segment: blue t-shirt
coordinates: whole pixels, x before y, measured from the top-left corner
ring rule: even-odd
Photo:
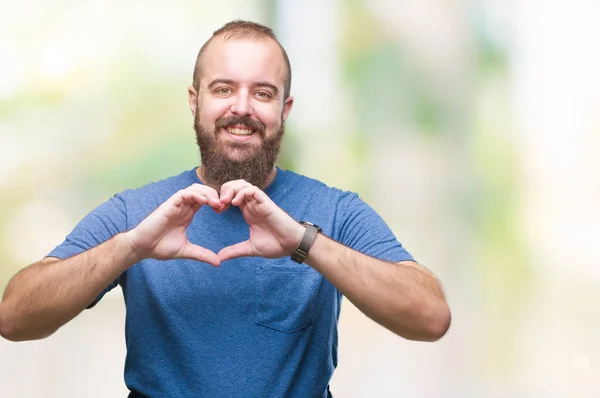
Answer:
[[[228,260],[217,268],[201,262],[183,259],[163,261],[147,259],[135,264],[106,289],[102,295],[117,285],[121,286],[126,306],[126,342],[125,383],[129,389],[150,397],[227,397],[261,398],[274,397],[329,397],[329,380],[337,364],[338,322],[342,296],[334,286],[308,265],[295,263],[290,258],[270,259],[252,257]],[[382,219],[354,193],[339,190],[295,173],[278,169],[275,180],[264,190],[274,202],[295,219],[313,222],[322,228],[324,234],[345,245],[371,256],[390,261],[412,260]],[[96,246],[117,234],[131,229],[176,192],[200,181],[194,169],[176,176],[116,195],[88,214],[49,256],[67,258]],[[239,208],[233,206],[219,215],[206,205],[196,214],[187,232],[190,241],[217,252],[223,247],[248,239],[249,231]]]

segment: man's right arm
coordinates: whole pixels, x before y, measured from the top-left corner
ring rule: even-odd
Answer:
[[[124,234],[118,234],[109,240],[89,250],[64,260],[48,258],[28,266],[14,276],[6,287],[0,307],[0,334],[5,338],[12,341],[19,341],[41,339],[50,335],[75,317],[96,300],[100,293],[126,270],[142,258],[133,250],[131,240]]]
[[[75,317],[96,300],[98,296],[126,270],[145,258],[164,260],[179,258],[191,259],[218,266],[221,262],[215,253],[188,241],[186,231],[194,216],[202,205],[208,205],[217,211],[222,210],[217,192],[212,188],[198,184],[194,184],[176,193],[132,229],[118,234],[91,249],[63,260],[48,258],[27,267],[13,277],[6,288],[0,306],[0,334],[8,340],[17,341],[41,339],[50,335]]]

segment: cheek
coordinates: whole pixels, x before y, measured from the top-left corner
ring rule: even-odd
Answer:
[[[259,120],[270,130],[278,129],[280,127],[281,119],[281,113],[282,111],[280,107],[268,106],[262,107],[258,106],[253,109],[254,113],[253,116]]]
[[[213,123],[222,116],[226,115],[229,108],[228,104],[225,103],[225,101],[203,101],[201,106],[198,107],[199,115],[201,122],[206,123]]]

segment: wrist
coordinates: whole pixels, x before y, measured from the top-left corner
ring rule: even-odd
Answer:
[[[299,222],[295,222],[294,235],[292,250],[295,250],[298,245],[299,245],[306,230],[306,227]]]
[[[116,235],[115,237],[117,240],[119,247],[122,247],[126,254],[126,258],[133,264],[143,260],[150,257],[149,252],[141,247],[136,243],[135,236],[135,230],[129,230],[129,231]]]
[[[308,255],[310,250],[314,243],[317,237],[322,231],[320,227],[310,222],[302,221],[299,223],[304,229],[303,234],[301,239],[291,255],[291,259],[296,262],[300,264],[304,262]]]

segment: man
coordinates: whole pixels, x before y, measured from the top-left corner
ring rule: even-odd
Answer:
[[[107,291],[120,284],[127,308],[125,382],[133,397],[330,397],[329,381],[337,364],[337,324],[343,294],[374,321],[406,339],[433,341],[443,337],[450,324],[450,312],[439,283],[433,274],[417,264],[398,242],[382,219],[354,193],[341,191],[311,179],[274,167],[286,120],[292,108],[291,73],[288,57],[270,29],[252,22],[234,21],[217,30],[198,53],[189,99],[202,160],[201,166],[170,178],[118,194],[88,214],[62,243],[44,259],[20,271],[9,283],[0,306],[0,330],[5,338],[16,341],[38,339],[49,336],[84,310],[93,306]]]

